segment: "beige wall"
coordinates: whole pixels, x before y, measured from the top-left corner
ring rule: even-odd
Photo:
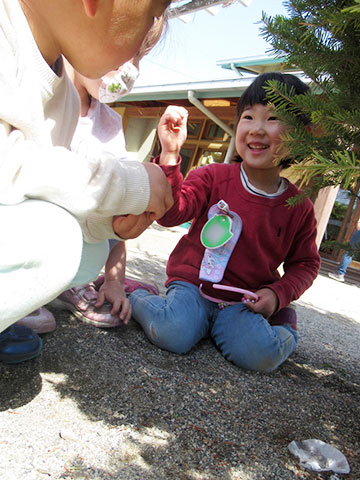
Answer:
[[[155,136],[158,120],[153,118],[132,118],[127,118],[127,125],[125,133],[126,146],[130,159],[141,161],[147,160],[150,153],[151,153]]]

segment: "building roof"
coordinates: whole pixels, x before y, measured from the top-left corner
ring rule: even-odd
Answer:
[[[259,74],[267,72],[276,71],[289,72],[287,73],[302,72],[297,66],[290,64],[285,56],[281,57],[267,56],[253,56],[251,57],[246,57],[220,60],[215,63],[221,67],[221,68],[235,71],[240,75],[249,74]]]
[[[125,102],[142,101],[155,100],[153,101],[179,99],[187,99],[189,90],[196,92],[198,98],[202,99],[224,97],[238,97],[241,93],[252,81],[254,77],[244,77],[242,78],[215,80],[180,83],[154,85],[148,86],[134,87],[131,93],[121,100]]]

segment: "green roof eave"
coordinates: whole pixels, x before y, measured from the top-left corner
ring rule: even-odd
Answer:
[[[272,57],[266,56],[255,56],[251,57],[236,58],[221,60],[216,62],[221,68],[236,71],[240,74],[242,72],[256,74],[272,71],[282,71],[286,72],[293,71],[300,71],[299,67],[293,65],[288,63],[287,57],[283,56]]]
[[[170,100],[179,99],[188,99],[188,91],[176,91],[178,92],[167,93],[163,92],[155,93],[133,93],[126,96],[121,99],[121,102],[148,101]],[[240,87],[232,89],[224,90],[218,90],[210,92],[206,92],[196,91],[197,98],[202,99],[224,98],[228,97],[231,98],[239,96],[245,89]]]
[[[188,99],[188,92],[192,91],[196,92],[196,97],[200,99],[229,98],[234,98],[239,97],[246,88],[251,84],[254,79],[254,75],[244,75],[236,78],[202,81],[189,82],[172,84],[167,84],[135,86],[131,93],[126,96],[121,98],[120,103],[147,101],[154,101],[184,99]],[[295,74],[303,80],[307,81],[304,77],[304,73],[299,71]]]
[[[130,94],[122,98],[120,102],[147,101],[171,100],[182,99],[187,99],[189,90],[196,91],[196,97],[202,99],[206,99],[234,97],[238,97],[249,85],[253,79],[252,77],[243,77],[241,78],[214,81],[192,82],[180,84],[175,84],[135,87]]]

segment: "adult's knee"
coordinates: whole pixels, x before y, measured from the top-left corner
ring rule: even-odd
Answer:
[[[26,275],[26,270],[31,271],[41,270],[50,271],[55,268],[52,275],[71,280],[78,268],[80,261],[82,249],[82,233],[79,223],[71,214],[62,208],[51,203],[38,200],[28,200],[20,204],[0,207],[0,219],[4,232],[1,239],[0,265],[3,273],[7,268],[9,272],[20,270]]]
[[[0,307],[0,319],[6,318],[8,323],[16,320],[52,300],[65,289],[75,275],[80,263],[82,248],[82,233],[79,224],[71,214],[58,206],[46,202],[35,200],[28,200],[21,204],[9,206],[0,206],[0,222],[5,230],[1,238],[0,259],[0,286],[5,298]]]
[[[29,261],[36,267],[47,272],[48,280],[54,283],[54,288],[60,288],[69,284],[75,275],[79,267],[82,253],[83,243],[81,227],[77,221],[69,212],[58,206],[47,202],[37,202],[36,209],[39,216],[33,219],[33,231],[29,245]]]

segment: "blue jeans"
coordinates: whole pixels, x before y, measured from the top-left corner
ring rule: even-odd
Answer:
[[[352,256],[345,252],[341,259],[340,264],[337,270],[336,269],[336,273],[343,275],[345,275],[347,270],[347,269],[352,261]],[[354,245],[360,242],[360,230],[356,230],[349,241],[350,245]]]
[[[179,354],[185,354],[202,339],[210,335],[224,357],[236,365],[245,369],[268,372],[273,371],[291,355],[297,345],[297,332],[288,326],[271,326],[262,315],[253,313],[242,303],[219,309],[217,304],[202,297],[197,287],[187,282],[176,281],[169,284],[165,298],[151,294],[144,290],[136,290],[129,297],[133,311],[133,318],[141,325],[150,341],[160,348]]]

